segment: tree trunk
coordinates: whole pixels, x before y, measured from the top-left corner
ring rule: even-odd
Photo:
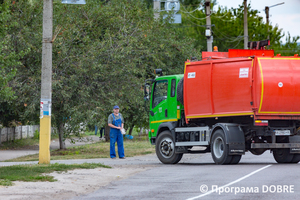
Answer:
[[[107,124],[105,127],[104,135],[105,133],[105,141],[108,142],[110,141],[110,128]]]
[[[133,132],[134,125],[132,125],[131,127],[130,125],[129,131],[129,135],[132,135],[132,130]]]
[[[64,125],[63,123],[59,125],[58,129],[59,139],[60,149],[66,149],[64,134]]]

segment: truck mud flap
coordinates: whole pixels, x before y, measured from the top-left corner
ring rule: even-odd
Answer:
[[[290,136],[289,138],[289,142],[295,144],[295,143],[300,144],[300,135],[293,135],[295,136]],[[296,147],[290,148],[290,153],[293,153],[300,154],[300,146],[298,147]]]
[[[226,143],[228,144],[229,150],[229,155],[241,155],[245,154],[245,138],[244,133],[239,124],[223,123],[217,123],[219,124],[215,124],[212,129],[212,134],[214,131],[215,130],[220,128],[224,131],[226,139]]]

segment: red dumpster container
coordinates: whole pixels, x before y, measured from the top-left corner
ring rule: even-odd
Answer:
[[[253,56],[251,57],[238,57],[219,59],[215,59],[192,62],[186,62],[186,67],[184,77],[184,106],[186,119],[201,118],[240,116],[250,115],[257,119],[300,119],[300,57],[295,57]]]

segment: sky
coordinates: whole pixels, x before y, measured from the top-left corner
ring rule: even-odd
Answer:
[[[269,21],[273,26],[277,24],[279,28],[282,28],[285,33],[289,32],[291,36],[295,36],[300,35],[300,0],[247,0],[247,3],[251,5],[251,8],[260,11],[259,15],[263,17],[264,22],[266,22],[266,15],[264,11],[265,6],[271,6],[280,3],[284,2],[284,4],[273,7],[269,9]],[[230,8],[238,8],[242,3],[243,5],[243,0],[217,0],[219,6]],[[285,42],[285,36],[282,41]]]

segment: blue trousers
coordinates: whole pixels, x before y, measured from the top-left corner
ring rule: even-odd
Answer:
[[[95,125],[95,135],[97,135],[97,131],[98,129],[97,125]]]
[[[117,141],[118,151],[119,158],[125,157],[124,151],[123,140],[123,136],[119,130],[118,131],[112,130],[110,132],[110,157],[112,158],[116,157],[115,146],[115,144]]]
[[[100,139],[102,137],[103,133],[104,130],[105,132],[105,128],[101,128],[100,131]],[[98,128],[96,124],[95,127],[95,135],[97,135]]]

